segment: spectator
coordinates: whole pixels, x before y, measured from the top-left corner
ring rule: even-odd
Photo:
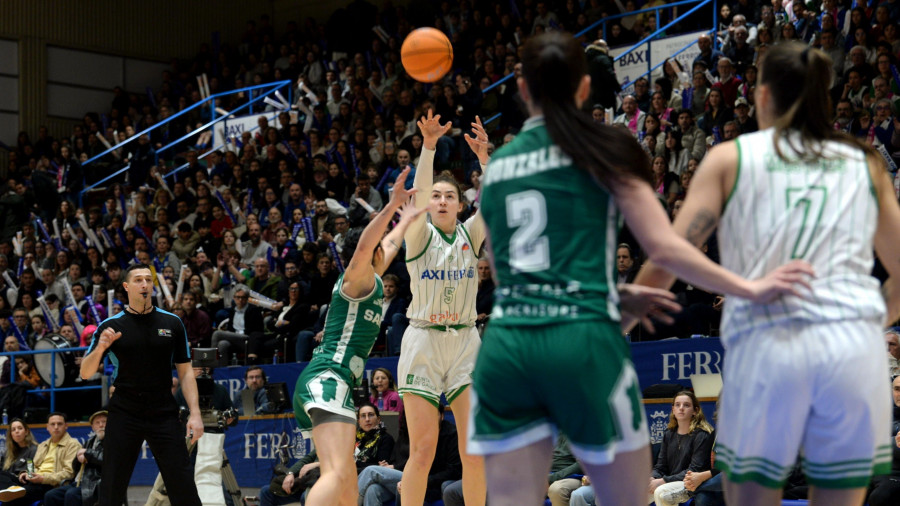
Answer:
[[[178,238],[174,242],[172,249],[180,262],[184,262],[191,254],[195,249],[200,240],[199,234],[193,231],[191,224],[183,222],[176,227]]]
[[[363,506],[380,506],[398,497],[397,489],[409,456],[409,436],[404,412],[400,416],[400,427],[398,439],[395,443],[391,459],[379,462],[377,466],[366,467],[359,474],[358,480],[359,500]],[[441,499],[443,485],[461,478],[462,466],[458,452],[457,431],[455,425],[444,418],[444,408],[440,406],[439,430],[434,459],[429,472],[425,500],[433,502]]]
[[[317,458],[317,452],[313,450],[292,465],[284,479],[280,489],[272,486],[273,484],[266,484],[260,488],[259,498],[260,498],[259,506],[279,506],[304,501],[306,493],[319,477],[319,471],[320,463]]]
[[[384,368],[378,368],[373,372],[371,389],[370,402],[377,407],[381,411],[390,411],[399,412],[403,411],[403,403],[397,391],[393,376],[389,370]]]
[[[635,258],[630,245],[626,243],[622,243],[618,245],[616,252],[617,284],[626,283],[631,283],[636,275],[638,270],[635,266]]]
[[[262,240],[262,230],[259,223],[248,223],[247,232],[249,241],[243,245],[243,249],[240,253],[243,260],[246,264],[254,264],[255,260],[262,259],[265,261],[267,252],[272,245]]]
[[[758,130],[758,124],[755,118],[750,116],[750,108],[749,103],[746,98],[740,97],[736,100],[734,109],[735,117],[735,122],[739,130],[738,135],[754,132]]]
[[[621,87],[616,76],[613,62],[609,55],[609,51],[606,41],[602,39],[598,39],[586,48],[585,52],[588,65],[588,72],[591,77],[591,98],[584,103],[592,105],[598,104],[605,108],[616,108],[616,94],[621,91]]]
[[[685,489],[684,478],[687,472],[707,471],[711,469],[710,457],[713,439],[713,429],[706,421],[698,401],[692,392],[683,391],[676,394],[672,407],[668,428],[664,435],[661,449],[651,475],[650,489],[658,506],[666,506],[679,504],[688,500],[691,494]]]
[[[245,377],[246,389],[236,392],[232,401],[238,414],[250,416],[251,414],[244,413],[242,394],[243,391],[248,391],[252,393],[255,410],[253,414],[267,414],[275,412],[275,406],[268,400],[265,387],[267,383],[267,379],[265,373],[261,367],[257,366],[250,366],[245,372]]]
[[[900,376],[894,376],[892,382],[893,412],[892,435],[892,466],[890,474],[875,477],[870,487],[867,502],[870,506],[888,506],[900,503]]]
[[[355,457],[357,473],[361,472],[366,468],[372,466],[378,466],[382,463],[391,463],[395,442],[393,438],[381,423],[380,412],[377,407],[369,403],[363,403],[357,410],[357,424]]]
[[[719,80],[712,88],[722,91],[723,105],[729,109],[733,107],[738,95],[738,89],[742,81],[734,74],[735,70],[734,62],[729,57],[723,57],[718,60],[717,65]]]
[[[82,446],[67,433],[66,417],[63,413],[53,412],[48,417],[47,428],[50,438],[38,445],[33,462],[34,466],[34,473],[30,477],[27,472],[20,472],[18,478],[23,485],[25,492],[21,497],[10,501],[3,501],[4,505],[29,506],[36,501],[41,501],[47,492],[76,476],[72,464]]]
[[[408,301],[399,295],[400,278],[394,274],[385,274],[382,279],[384,296],[383,301],[383,312],[380,332],[376,342],[376,349],[379,343],[383,343],[387,356],[394,356],[399,355],[399,343],[394,343],[392,339],[388,338],[388,331],[391,327],[394,316],[404,314],[408,305]]]
[[[14,492],[8,491],[9,487],[20,487],[19,475],[27,470],[27,462],[33,459],[37,449],[37,444],[30,429],[24,421],[18,418],[13,418],[10,422],[6,436],[5,451],[0,472],[0,486],[4,490],[0,490],[0,500],[4,503],[16,498]],[[23,489],[20,494],[24,495]]]
[[[476,296],[476,314],[477,312],[476,324],[482,327],[487,323],[490,317],[493,307],[495,284],[492,276],[490,263],[487,258],[480,258],[477,264],[478,288]]]
[[[253,262],[254,274],[251,278],[245,279],[241,276],[237,277],[238,281],[245,281],[247,286],[252,290],[264,296],[274,300],[278,295],[277,290],[282,278],[270,274],[269,267],[269,262],[264,258],[256,258]]]
[[[888,368],[890,376],[892,377],[900,375],[900,328],[896,327],[892,327],[885,332],[884,336],[887,347],[888,359]]]
[[[260,309],[256,306],[248,304],[249,300],[249,292],[244,289],[238,289],[234,295],[234,306],[225,310],[225,319],[219,326],[219,330],[214,331],[211,336],[211,346],[218,348],[220,358],[224,364],[229,356],[230,347],[234,344],[243,345],[245,349],[247,362],[254,363],[258,357],[250,353],[250,342],[261,340],[263,332],[263,317]]]
[[[581,487],[584,473],[569,447],[567,437],[560,432],[553,451],[550,472],[548,476],[549,489],[547,494],[552,506],[569,506],[571,493]]]
[[[203,310],[198,308],[195,293],[188,291],[182,295],[181,307],[185,314],[181,318],[185,325],[188,338],[192,348],[209,346],[212,331],[211,320],[208,314]]]
[[[44,500],[44,506],[92,506],[99,501],[99,485],[101,470],[103,463],[103,442],[108,413],[104,411],[98,411],[91,415],[89,421],[93,435],[86,442],[84,447],[78,450],[73,467],[80,467],[74,483],[60,486],[46,493]]]
[[[714,49],[712,45],[712,40],[709,35],[705,34],[698,37],[697,45],[700,50],[700,54],[692,61],[692,66],[701,61],[707,69],[716,69],[718,60],[724,56],[718,49]]]
[[[703,116],[698,120],[698,127],[708,136],[714,134],[714,129],[721,133],[725,123],[733,119],[733,114],[730,108],[725,105],[722,90],[714,88],[709,93],[707,101],[707,109]]]
[[[634,95],[628,95],[623,99],[622,108],[623,113],[613,119],[613,124],[618,124],[626,126],[633,135],[637,136],[637,132],[644,129],[644,121],[647,114],[638,108],[638,102]]]

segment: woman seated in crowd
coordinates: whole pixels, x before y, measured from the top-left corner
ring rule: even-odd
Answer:
[[[699,402],[693,392],[681,391],[674,397],[668,428],[664,435],[661,449],[651,475],[649,490],[657,506],[673,506],[687,501],[692,493],[686,489],[684,479],[688,471],[693,473],[711,470],[711,450],[714,439],[712,427],[706,420]]]
[[[18,418],[13,418],[10,422],[6,436],[5,453],[2,459],[2,468],[0,468],[0,489],[5,489],[11,486],[22,486],[17,477],[27,470],[27,462],[33,458],[37,449],[37,444],[31,431],[25,422]]]
[[[390,371],[385,368],[378,368],[373,372],[372,379],[370,402],[382,411],[389,411],[402,412],[403,408],[403,404],[395,385],[394,379]]]

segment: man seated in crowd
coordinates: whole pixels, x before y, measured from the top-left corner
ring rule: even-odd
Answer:
[[[266,414],[275,413],[275,406],[268,400],[266,389],[264,388],[267,383],[267,379],[265,373],[261,367],[257,366],[250,366],[245,372],[245,377],[246,389],[235,392],[232,402],[235,408],[240,415]],[[254,408],[254,413],[245,413],[243,403],[244,392],[248,392],[252,396]]]
[[[210,346],[218,348],[223,365],[232,357],[231,347],[236,344],[247,354],[246,358],[249,363],[259,358],[250,354],[249,340],[261,340],[264,332],[262,311],[257,306],[249,304],[249,292],[244,289],[240,289],[234,293],[234,306],[226,310],[226,319],[224,325],[220,324],[219,329],[212,333]]]
[[[887,348],[888,369],[891,377],[900,375],[900,328],[896,327],[892,327],[885,332],[884,337]]]
[[[43,499],[44,506],[92,506],[99,501],[99,484],[103,462],[103,442],[108,414],[107,411],[99,411],[91,415],[89,422],[91,426],[92,434],[83,448],[79,449],[73,464],[73,469],[79,469],[74,483],[60,486],[47,492]]]
[[[37,501],[42,501],[48,492],[75,477],[73,463],[82,447],[80,443],[67,433],[67,422],[66,417],[63,413],[55,412],[48,415],[47,428],[50,439],[40,443],[33,460],[35,469],[34,474],[30,475],[26,472],[19,474],[19,481],[24,488],[20,497],[4,502],[5,505],[28,506]]]

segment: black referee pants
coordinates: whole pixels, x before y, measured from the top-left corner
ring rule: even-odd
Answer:
[[[104,442],[104,460],[100,485],[99,506],[118,506],[123,504],[129,483],[144,440],[146,440],[160,470],[172,506],[201,506],[186,445],[184,428],[178,419],[178,408],[169,390],[157,392],[146,392],[123,388],[117,388],[109,403],[109,414]]]

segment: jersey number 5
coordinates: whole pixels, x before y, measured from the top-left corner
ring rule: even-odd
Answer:
[[[522,192],[511,194],[506,197],[507,227],[517,230],[511,235],[509,249],[510,264],[512,272],[532,272],[544,270],[550,267],[550,257],[549,238],[543,234],[547,224],[546,202],[542,193],[534,189]]]
[[[790,187],[786,189],[787,206],[789,211],[796,209],[802,213],[802,219],[791,255],[791,259],[804,258],[811,245],[814,234],[820,223],[827,198],[827,189],[822,186],[811,186],[809,187]]]

